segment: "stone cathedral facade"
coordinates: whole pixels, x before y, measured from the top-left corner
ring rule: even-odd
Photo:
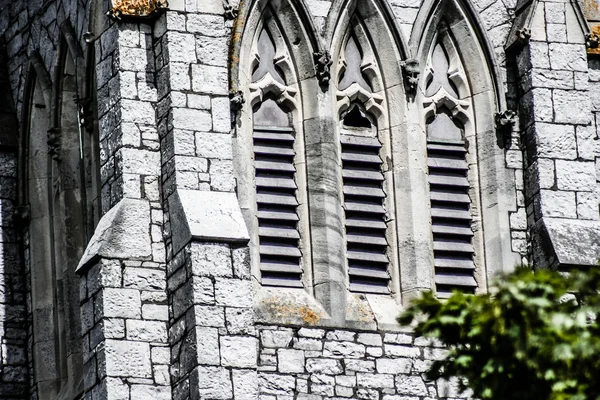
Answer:
[[[205,399],[320,400],[325,398],[379,400],[463,399],[455,382],[427,381],[423,374],[432,361],[444,356],[444,349],[399,326],[395,319],[420,292],[432,290],[442,299],[454,291],[485,293],[495,276],[523,263],[542,268],[590,268],[600,259],[600,147],[599,130],[600,96],[599,3],[589,0],[168,0],[0,0],[0,399],[87,400]]]

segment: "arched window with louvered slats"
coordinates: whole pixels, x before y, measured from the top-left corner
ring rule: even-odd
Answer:
[[[370,45],[368,33],[358,17],[354,17],[340,56],[337,90],[338,105],[340,105],[340,145],[343,201],[347,272],[350,291],[363,293],[390,294],[391,272],[390,274],[392,230],[388,225],[391,200],[387,189],[384,169],[386,133],[379,129],[378,122],[386,120],[383,116],[384,96],[380,82],[380,73],[375,55]]]
[[[454,50],[451,39],[443,30],[436,43],[432,48],[429,59],[428,72],[425,83],[425,103],[428,115],[426,127],[427,141],[427,159],[433,251],[435,287],[438,297],[447,298],[455,290],[467,293],[474,293],[478,286],[476,275],[473,217],[477,208],[473,205],[477,201],[476,190],[476,168],[470,171],[468,157],[470,152],[477,153],[474,144],[466,141],[464,121],[470,120],[470,100],[465,100],[468,84],[461,78],[462,70],[458,57],[451,58],[454,65],[450,65],[451,57],[448,52]]]
[[[301,208],[306,205],[306,188],[303,167],[303,142],[299,124],[293,123],[299,112],[297,94],[298,90],[292,62],[281,32],[272,12],[267,8],[255,41],[254,54],[250,74],[249,94],[252,111],[251,117],[252,132],[244,144],[251,152],[253,163],[250,174],[246,179],[251,180],[255,189],[252,202],[251,222],[253,258],[262,286],[305,287],[304,265],[309,256],[302,250],[306,247],[301,226],[302,216],[307,214]]]

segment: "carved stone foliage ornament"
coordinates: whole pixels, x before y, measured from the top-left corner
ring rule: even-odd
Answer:
[[[319,82],[321,86],[326,87],[329,85],[331,74],[330,68],[332,64],[332,59],[330,53],[325,50],[323,51],[313,53],[315,63],[316,75]]]
[[[230,0],[223,0],[223,2],[224,16],[225,20],[235,20],[237,17],[239,12],[237,4],[233,4]]]
[[[506,128],[514,126],[516,122],[516,115],[515,111],[511,110],[506,110],[506,111],[499,113],[496,114],[495,117],[496,124],[498,128]]]
[[[151,20],[159,16],[161,12],[165,11],[168,6],[167,0],[112,0],[112,8],[106,13],[109,17],[115,20]]]

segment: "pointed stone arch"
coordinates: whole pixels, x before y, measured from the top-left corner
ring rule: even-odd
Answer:
[[[500,272],[512,269],[519,261],[519,257],[512,251],[509,222],[509,212],[516,210],[515,176],[505,166],[504,140],[496,130],[494,115],[505,107],[505,100],[502,75],[497,67],[490,44],[486,37],[485,32],[470,2],[466,0],[436,1],[427,1],[421,8],[411,39],[411,48],[423,69],[415,102],[422,108],[421,123],[426,133],[428,124],[436,114],[436,109],[449,110],[452,119],[459,121],[464,130],[463,134],[467,143],[467,162],[473,166],[469,172],[472,197],[480,199],[473,203],[475,233],[480,230],[480,259],[477,278],[478,290],[487,291],[487,281]],[[428,86],[433,74],[432,65],[436,46],[444,48],[448,62],[447,77],[457,92],[452,95],[442,88],[436,94],[428,93]]]
[[[406,241],[398,232],[407,232],[405,212],[410,203],[400,204],[398,194],[407,190],[404,179],[397,169],[411,163],[409,148],[412,142],[407,126],[410,110],[405,89],[405,83],[402,64],[410,55],[387,2],[375,0],[357,1],[333,1],[326,25],[326,42],[331,51],[333,61],[332,74],[333,114],[342,176],[340,197],[344,206],[342,221],[342,246],[346,249],[341,262],[346,279],[345,285],[349,293],[346,297],[348,308],[357,307],[372,308],[376,316],[380,314],[379,307],[398,307],[404,287],[401,289],[403,262],[410,264],[415,257],[406,257],[399,243]],[[373,231],[358,226],[352,211],[364,199],[372,203],[369,227],[379,227]],[[353,185],[361,184],[353,178],[357,172],[369,169],[372,189],[357,197]],[[370,154],[373,164],[368,166],[348,161],[359,148]],[[346,115],[354,110],[357,119],[355,126],[346,126]],[[378,256],[365,263],[362,254],[372,253]],[[377,238],[366,242],[361,235],[370,235]],[[368,293],[367,297],[356,295],[361,292]],[[380,165],[375,159],[383,160]]]
[[[356,13],[360,14],[362,18],[367,19],[372,16],[378,19],[381,24],[380,28],[385,29],[392,38],[391,42],[400,54],[399,61],[411,58],[411,52],[406,40],[403,36],[393,12],[387,0],[369,0],[365,1],[355,0],[334,0],[331,5],[325,26],[324,33],[326,46],[330,48],[336,34],[337,27],[343,26],[347,26],[348,15],[352,16]]]
[[[463,30],[463,38],[468,39],[460,42],[460,49],[468,78],[473,80],[479,77],[482,82],[472,82],[472,86],[486,90],[493,90],[496,98],[496,105],[498,110],[505,109],[506,102],[503,89],[504,75],[498,65],[494,55],[494,48],[486,33],[486,30],[470,0],[425,0],[421,6],[414,24],[409,42],[410,49],[413,55],[423,66],[426,62],[428,47],[437,31],[437,27],[443,17],[447,19],[453,18],[456,24],[449,24],[452,31],[457,35]],[[480,65],[464,62],[469,58],[476,59],[485,63],[483,69]]]
[[[292,40],[297,46],[289,46],[300,80],[307,79],[315,76],[315,66],[313,60],[313,54],[321,51],[322,46],[309,11],[302,0],[280,0],[271,2],[264,0],[245,0],[240,3],[238,14],[233,27],[230,45],[230,89],[232,93],[240,90],[240,80],[244,72],[239,67],[244,65],[245,54],[255,41],[253,35],[257,34],[257,27],[266,8],[271,8],[282,23],[281,28],[283,36],[288,40]]]
[[[251,235],[250,246],[253,276],[262,283],[261,294],[269,287],[286,288],[293,290],[304,288],[308,292],[312,292],[312,276],[305,157],[305,123],[315,111],[315,105],[305,99],[318,97],[319,90],[313,55],[321,50],[310,16],[301,0],[266,1],[256,0],[241,4],[231,43],[231,61],[230,90],[241,93],[244,100],[235,119],[236,133],[233,140],[234,168],[238,183],[238,200]],[[274,215],[284,216],[275,222]]]

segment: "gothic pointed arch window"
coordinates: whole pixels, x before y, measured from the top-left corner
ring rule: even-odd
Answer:
[[[470,99],[470,90],[464,76],[464,72],[451,37],[442,24],[439,34],[429,56],[425,79],[425,90],[423,103],[426,117],[427,161],[429,177],[430,209],[433,244],[435,286],[438,297],[448,297],[454,289],[473,294],[478,285],[476,279],[476,260],[482,257],[479,237],[475,237],[473,222],[481,219],[478,213],[477,168],[469,168],[469,162],[476,163],[477,150],[475,141],[467,138],[471,118]]]
[[[248,78],[245,95],[248,100],[248,109],[242,116],[241,123],[246,126],[243,134],[238,136],[238,149],[245,149],[245,154],[239,158],[236,167],[239,179],[245,183],[238,194],[247,223],[252,233],[251,246],[254,274],[264,286],[274,286],[300,288],[309,286],[311,277],[307,207],[302,118],[298,79],[290,53],[275,12],[267,6],[257,26],[247,72]],[[252,159],[251,169],[243,160]]]
[[[428,13],[429,18],[414,27],[412,40],[418,53],[420,63],[424,66],[416,101],[422,111],[422,125],[426,143],[426,159],[433,266],[433,288],[439,297],[447,297],[455,290],[470,293],[487,291],[487,281],[499,272],[517,263],[518,255],[512,251],[508,218],[516,198],[514,178],[506,171],[504,150],[495,130],[494,116],[502,106],[501,91],[495,81],[495,68],[487,46],[484,30],[478,28],[477,17],[459,0],[444,2],[434,1],[423,7],[423,13]]]
[[[27,94],[27,105],[24,109],[24,120],[20,167],[23,172],[20,181],[22,206],[29,209],[29,223],[23,226],[25,262],[30,275],[33,329],[32,334],[32,348],[35,382],[32,390],[47,399],[78,397],[83,392],[83,350],[80,345],[81,331],[79,300],[79,279],[75,272],[94,226],[94,205],[93,177],[98,176],[97,152],[93,151],[94,129],[86,129],[86,120],[92,120],[87,112],[94,103],[82,101],[91,91],[85,88],[85,66],[83,56],[71,28],[65,23],[61,28],[63,34],[58,46],[54,85],[38,52],[32,52]]]
[[[389,174],[386,180],[386,165],[383,161],[391,156],[389,152],[390,141],[385,112],[386,104],[378,61],[365,26],[361,22],[358,16],[353,16],[344,40],[338,61],[336,92],[338,121],[340,136],[340,157],[342,189],[341,195],[344,214],[345,259],[349,290],[353,292],[387,294],[391,292],[391,270],[395,269],[394,239],[393,214],[393,195]]]

